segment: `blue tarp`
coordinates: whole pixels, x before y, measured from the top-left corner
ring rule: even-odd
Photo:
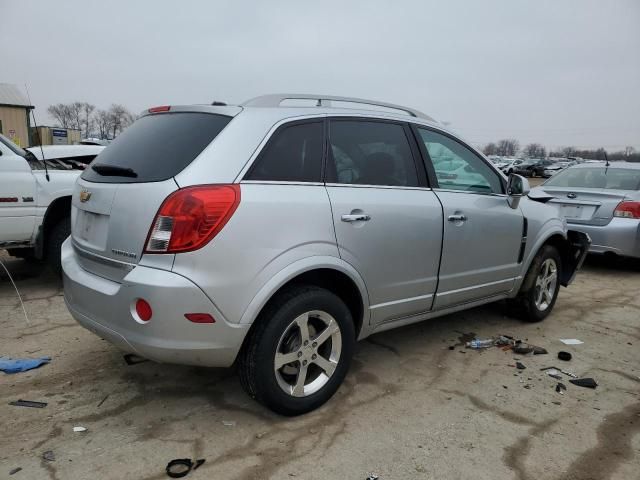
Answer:
[[[13,359],[6,357],[0,357],[0,370],[9,374],[17,373],[37,368],[44,364],[49,363],[52,359],[49,357],[43,357],[32,359]]]

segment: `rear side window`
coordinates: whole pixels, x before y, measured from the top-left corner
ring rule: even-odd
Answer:
[[[189,112],[153,114],[140,118],[120,135],[104,150],[96,158],[92,165],[104,166],[101,174],[89,167],[82,173],[82,178],[88,181],[107,183],[132,183],[164,181],[176,175],[189,165],[229,123],[231,117],[213,114]],[[131,169],[130,175],[118,175],[118,169]]]
[[[417,172],[410,145],[403,126],[398,124],[369,121],[333,120],[330,124],[330,158],[327,171],[327,182],[332,183],[390,186],[418,186]]]
[[[558,173],[545,182],[544,186],[549,186],[569,188],[587,188],[606,189],[629,190],[640,190],[640,170],[636,169],[614,168],[608,168],[604,167],[590,167],[570,168]]]
[[[323,122],[314,122],[300,123],[279,128],[259,156],[246,176],[245,180],[268,181],[315,182],[321,182],[322,177],[323,135]]]

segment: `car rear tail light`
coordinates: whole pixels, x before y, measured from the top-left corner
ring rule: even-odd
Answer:
[[[140,319],[145,322],[150,320],[152,316],[152,309],[149,303],[143,299],[137,299],[135,306],[136,313]]]
[[[166,198],[156,215],[147,239],[145,253],[176,253],[197,250],[205,245],[220,232],[237,208],[240,202],[241,191],[238,183],[228,185],[205,185],[184,188],[173,193]]]
[[[632,201],[623,201],[617,206],[614,212],[614,217],[640,219],[640,202]]]
[[[215,323],[215,320],[212,315],[211,315],[207,313],[188,313],[184,315],[188,320],[194,323]]]
[[[149,113],[153,113],[164,112],[169,111],[171,107],[167,105],[163,106],[159,106],[150,108],[148,110]]]

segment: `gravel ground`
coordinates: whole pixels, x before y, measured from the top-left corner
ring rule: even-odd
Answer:
[[[602,259],[590,259],[572,287],[562,290],[553,314],[542,324],[526,324],[505,316],[503,304],[484,307],[376,335],[359,344],[351,373],[332,401],[316,412],[294,419],[276,416],[252,401],[242,391],[233,371],[143,363],[129,367],[114,347],[75,324],[65,308],[59,281],[39,267],[0,255],[16,279],[31,321],[27,325],[15,294],[4,273],[0,273],[0,354],[17,357],[52,356],[52,362],[38,369],[14,375],[0,374],[0,415],[4,432],[0,440],[0,479],[162,479],[167,461],[177,458],[205,458],[207,463],[187,477],[194,479],[364,479],[373,472],[382,479],[636,479],[640,470],[640,266],[623,261],[611,266]],[[505,333],[548,349],[549,355],[521,356],[495,348],[480,352],[462,348],[462,341],[475,335],[483,337]],[[566,394],[555,393],[556,382],[539,369],[560,364],[565,368],[600,382],[596,390],[577,387],[565,380]],[[45,401],[46,409],[11,407],[8,402],[19,399]],[[555,357],[560,349],[572,352],[573,361],[563,363]],[[559,338],[579,338],[583,345],[563,346]],[[524,371],[513,368],[517,358],[527,367]],[[73,426],[86,426],[86,433],[73,433]],[[56,460],[43,460],[42,455],[51,450]],[[19,466],[22,470],[9,477],[9,473]]]

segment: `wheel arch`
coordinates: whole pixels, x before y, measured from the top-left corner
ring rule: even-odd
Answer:
[[[41,260],[45,254],[45,247],[46,241],[51,230],[61,219],[71,215],[71,195],[63,196],[57,198],[50,203],[44,215],[42,223],[38,228],[38,232],[36,237],[35,252],[35,256]]]
[[[240,324],[253,324],[270,301],[280,292],[292,285],[299,284],[306,284],[315,285],[327,289],[342,299],[352,313],[357,338],[363,330],[363,326],[368,325],[369,300],[364,282],[359,274],[352,266],[338,258],[330,257],[311,257],[297,262],[287,267],[274,276],[256,295],[246,309],[240,320]]]

